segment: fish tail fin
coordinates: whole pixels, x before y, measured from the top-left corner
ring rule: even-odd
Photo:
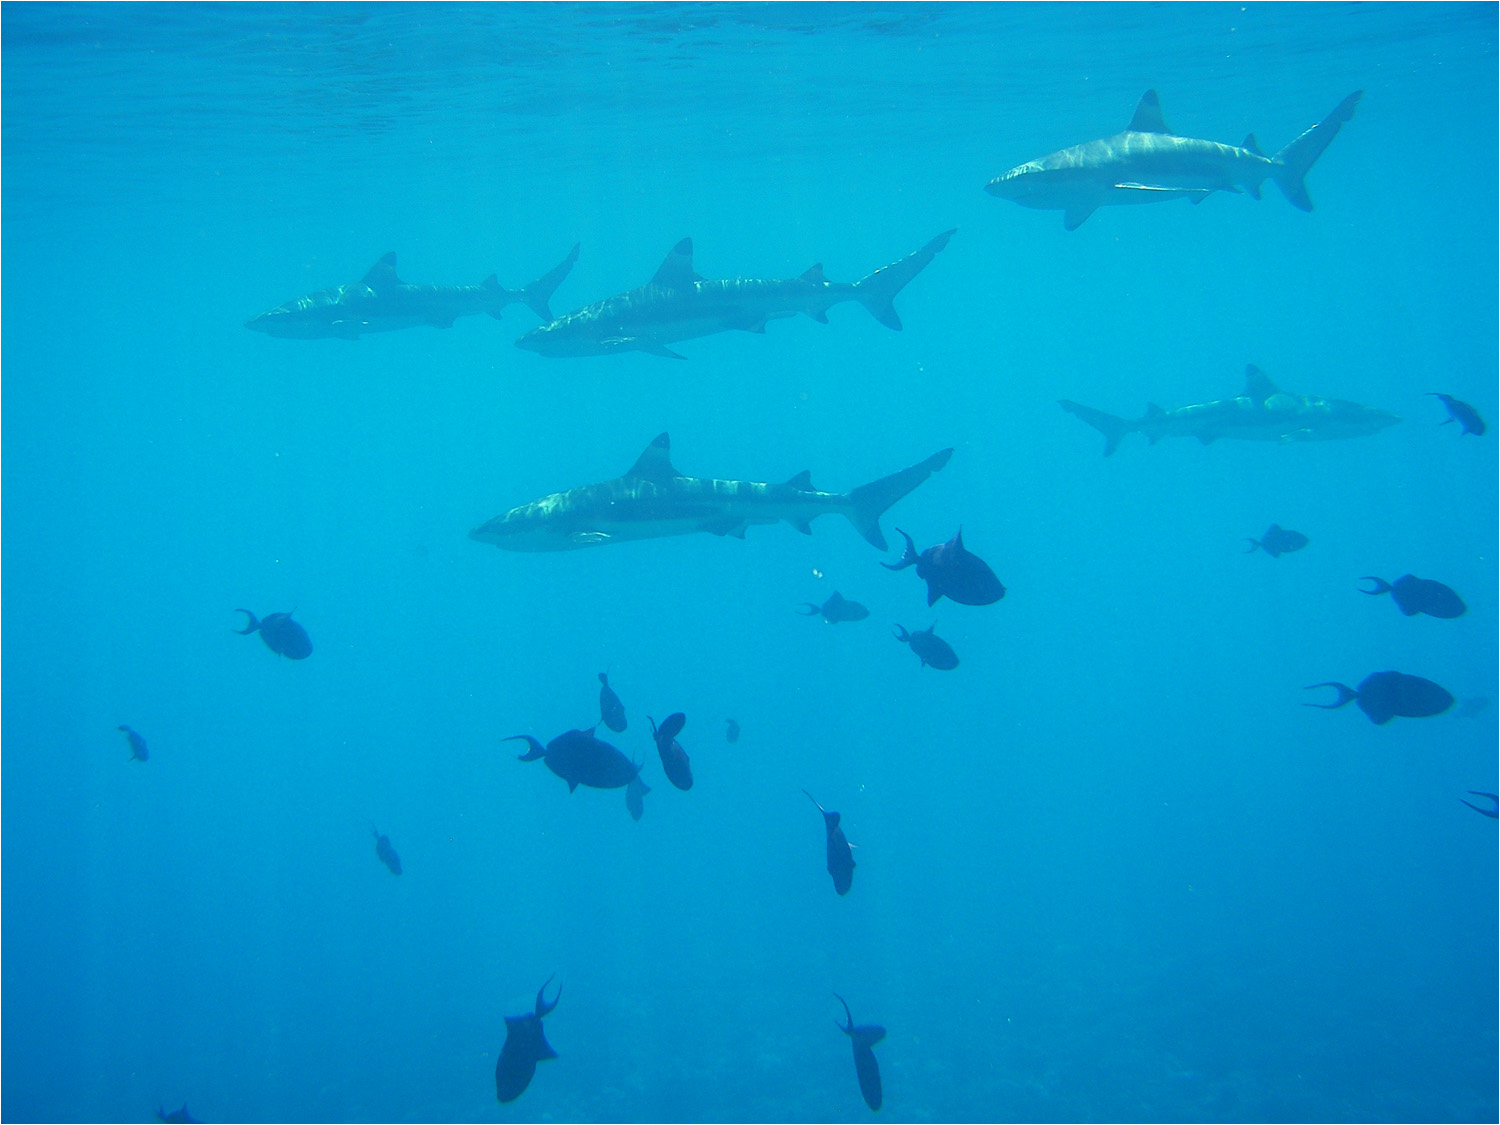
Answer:
[[[946,465],[953,451],[950,447],[935,454],[918,464],[891,475],[858,487],[848,494],[849,506],[845,514],[855,528],[872,546],[881,551],[889,550],[878,521],[883,513],[925,481],[932,473],[941,469]]]
[[[897,532],[904,538],[905,544],[902,556],[896,563],[882,563],[881,565],[887,569],[896,570],[904,569],[915,564],[919,561],[919,556],[915,550],[914,543],[911,537],[901,529],[897,528]]]
[[[814,616],[821,613],[821,607],[810,603],[801,603],[802,607],[795,611],[801,615]]]
[[[543,276],[524,287],[517,296],[543,321],[550,321],[554,318],[549,306],[550,298],[571,270],[579,255],[580,244],[575,244],[569,254],[560,264]]]
[[[242,630],[231,630],[240,635],[248,635],[257,631],[260,627],[260,623],[254,614],[245,609],[236,609],[235,612],[243,613],[247,618],[247,627]]]
[[[508,736],[503,741],[524,740],[528,745],[529,749],[526,754],[519,756],[518,760],[525,762],[533,761],[543,758],[546,752],[545,747],[534,737],[528,735]]]
[[[1136,424],[1119,417],[1067,400],[1060,400],[1061,407],[1067,412],[1076,416],[1103,434],[1105,438],[1104,456],[1110,456],[1115,451],[1123,438],[1137,429]]]
[[[1308,212],[1313,211],[1313,203],[1307,191],[1304,178],[1338,133],[1341,127],[1353,117],[1363,91],[1356,91],[1347,97],[1319,123],[1306,131],[1279,151],[1272,160],[1277,167],[1272,174],[1279,188],[1291,204],[1301,210]]]
[[[936,236],[920,249],[895,263],[876,270],[853,284],[854,296],[876,320],[889,329],[900,331],[903,326],[893,306],[893,298],[922,271],[947,244],[956,228]]]
[[[1338,693],[1337,701],[1331,704],[1309,703],[1303,705],[1327,709],[1337,709],[1346,705],[1357,697],[1357,691],[1341,683],[1333,682],[1327,682],[1311,685],[1303,690],[1312,690],[1324,687],[1334,687]]]
[[[1375,589],[1361,590],[1362,593],[1373,595],[1382,595],[1392,592],[1393,586],[1380,578],[1372,576],[1364,576],[1359,581],[1370,581],[1375,584]]]
[[[1261,548],[1261,541],[1247,537],[1243,540],[1251,545],[1243,553],[1252,553]]]

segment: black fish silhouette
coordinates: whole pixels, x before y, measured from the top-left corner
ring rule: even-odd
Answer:
[[[1451,693],[1437,684],[1423,678],[1392,671],[1369,674],[1360,684],[1357,690],[1336,682],[1327,682],[1309,686],[1308,690],[1331,686],[1339,692],[1336,702],[1329,704],[1304,704],[1325,709],[1338,709],[1353,701],[1376,725],[1383,725],[1395,717],[1428,717],[1440,714],[1452,707],[1455,701]]]
[[[1487,431],[1487,424],[1472,405],[1445,394],[1429,392],[1432,397],[1438,397],[1448,410],[1450,417],[1440,424],[1444,425],[1457,421],[1461,426],[1461,437],[1471,433],[1477,436],[1483,436]]]
[[[312,653],[312,645],[306,632],[300,625],[292,620],[290,613],[273,613],[260,620],[248,610],[236,608],[236,612],[245,614],[248,620],[246,629],[234,631],[244,636],[259,631],[265,644],[274,652],[289,659],[296,660],[304,659]]]
[[[902,558],[895,564],[881,563],[886,569],[899,570],[915,565],[917,576],[927,583],[929,607],[944,597],[961,604],[976,606],[992,604],[1002,599],[1007,591],[987,563],[964,548],[961,529],[949,542],[931,547],[918,554],[910,535],[898,528],[906,544]]]
[[[1455,591],[1441,583],[1407,574],[1400,577],[1392,584],[1374,576],[1365,576],[1360,580],[1375,582],[1375,589],[1360,591],[1370,595],[1391,594],[1401,612],[1407,616],[1422,614],[1445,619],[1457,618],[1466,612],[1466,605]]]
[[[159,1105],[156,1115],[159,1122],[175,1124],[180,1123],[191,1123],[191,1125],[197,1125],[198,1119],[191,1116],[185,1102],[179,1110],[169,1112],[162,1110]]]
[[[851,888],[854,869],[856,865],[852,855],[852,849],[840,825],[841,815],[837,812],[827,812],[807,790],[802,790],[816,806],[824,818],[826,838],[826,864],[837,894],[841,896],[846,895]]]
[[[1497,794],[1479,791],[1469,791],[1470,795],[1485,797],[1496,806],[1492,808],[1484,808],[1460,798],[1461,802],[1480,814],[1493,819],[1500,819],[1500,798]]]
[[[381,834],[372,825],[372,833],[376,840],[376,853],[378,858],[392,874],[398,876],[402,874],[402,868],[400,859],[390,842],[387,836]]]
[[[935,636],[935,625],[924,631],[909,633],[901,624],[895,624],[897,640],[909,644],[914,653],[918,655],[922,666],[930,666],[938,670],[952,670],[958,666],[959,659],[953,649],[943,640]]]
[[[726,719],[726,729],[725,736],[728,743],[736,743],[740,736],[740,725],[735,719]]]
[[[125,734],[131,751],[130,761],[146,762],[149,758],[149,750],[143,737],[128,726],[120,725],[117,729]]]
[[[623,706],[618,696],[609,685],[606,673],[599,673],[598,678],[601,685],[600,694],[600,705],[601,719],[610,730],[616,733],[626,731],[627,721]]]
[[[1284,553],[1290,553],[1302,550],[1310,543],[1309,538],[1302,533],[1282,528],[1274,523],[1259,541],[1247,537],[1245,541],[1253,544],[1245,553],[1253,553],[1258,547],[1274,558]]]
[[[658,729],[653,718],[648,716],[664,771],[674,786],[684,791],[690,790],[694,783],[688,756],[675,737],[685,726],[685,714],[675,713],[667,717]]]
[[[593,788],[608,789],[625,787],[627,806],[634,820],[639,820],[643,809],[642,797],[651,790],[639,778],[639,767],[613,746],[596,738],[591,730],[569,730],[544,746],[536,739],[528,735],[510,736],[503,741],[524,740],[529,746],[529,752],[518,757],[525,762],[543,759],[550,770],[568,783],[569,791],[573,792],[580,785]]]
[[[560,998],[560,988],[550,1005],[544,1001],[545,989],[553,978],[549,977],[537,994],[534,1012],[515,1017],[505,1016],[506,1038],[497,1061],[495,1073],[497,1097],[501,1103],[511,1102],[524,1093],[535,1073],[537,1063],[559,1057],[546,1040],[541,1020],[555,1008]]]
[[[833,624],[863,620],[869,616],[868,608],[859,603],[843,598],[837,590],[820,606],[805,602],[797,612],[807,616],[821,615],[827,623]]]
[[[883,1100],[882,1084],[877,1061],[871,1048],[886,1036],[885,1028],[877,1025],[854,1026],[851,1013],[846,1001],[835,993],[846,1013],[847,1025],[838,1025],[851,1039],[856,1072],[861,1092],[868,1107],[873,1111],[879,1111]]]

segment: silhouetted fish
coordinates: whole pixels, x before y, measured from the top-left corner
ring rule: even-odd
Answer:
[[[246,629],[235,631],[243,636],[259,631],[265,644],[274,652],[289,659],[302,660],[312,653],[312,645],[306,632],[300,625],[292,620],[290,613],[273,613],[258,621],[255,615],[246,609],[239,609],[235,611],[245,614],[248,620]]]
[[[839,592],[835,591],[821,607],[811,603],[803,603],[802,608],[797,611],[803,615],[810,616],[821,615],[827,623],[833,624],[863,620],[869,616],[869,610],[861,604],[843,598]]]
[[[740,736],[740,724],[735,720],[731,718],[725,720],[726,724],[726,729],[725,736],[728,743],[736,743]]]
[[[497,1061],[495,1073],[497,1097],[502,1104],[516,1099],[526,1090],[535,1073],[536,1063],[559,1057],[546,1040],[541,1020],[555,1008],[560,998],[560,989],[550,1004],[544,1001],[545,988],[553,978],[549,977],[537,994],[534,1012],[515,1017],[505,1016],[506,1038]]]
[[[125,734],[131,751],[129,760],[134,761],[146,762],[149,758],[149,752],[146,742],[143,737],[128,726],[121,724],[117,729]]]
[[[915,565],[917,576],[927,583],[929,607],[945,596],[961,604],[976,606],[992,604],[1005,596],[1005,588],[989,566],[981,559],[964,548],[961,529],[949,542],[931,547],[918,554],[911,537],[898,528],[906,544],[902,558],[895,564],[880,564],[888,569],[898,570]]]
[[[1430,717],[1447,711],[1455,702],[1454,697],[1438,684],[1423,678],[1392,671],[1385,671],[1368,675],[1356,690],[1338,682],[1328,682],[1312,685],[1307,690],[1323,687],[1333,687],[1339,692],[1336,702],[1329,704],[1304,704],[1325,709],[1341,708],[1352,701],[1377,725],[1383,725],[1395,717]]]
[[[827,812],[806,790],[802,790],[816,806],[824,818],[826,838],[826,864],[837,894],[841,896],[847,894],[851,887],[855,862],[852,855],[852,849],[840,825],[841,815],[837,812]]]
[[[1245,553],[1253,553],[1258,547],[1274,558],[1282,554],[1299,551],[1309,544],[1308,537],[1299,532],[1284,529],[1274,523],[1260,540],[1246,538],[1252,545]]]
[[[658,728],[653,719],[647,716],[652,726],[654,740],[658,749],[664,771],[674,786],[684,791],[690,790],[694,783],[688,756],[675,737],[685,726],[685,714],[673,712]]]
[[[953,649],[943,640],[934,636],[935,625],[924,631],[909,633],[900,624],[896,624],[897,634],[896,639],[910,645],[911,649],[918,655],[922,665],[933,667],[937,670],[952,670],[958,666],[959,659]]]
[[[1469,791],[1470,795],[1481,796],[1494,803],[1496,807],[1488,809],[1479,806],[1460,798],[1461,802],[1482,815],[1494,819],[1500,819],[1500,798],[1497,794],[1479,791]]]
[[[650,791],[637,777],[626,786],[626,801],[627,809],[633,821],[639,822],[642,818],[644,813],[643,797]]]
[[[185,1102],[179,1110],[167,1112],[158,1107],[156,1114],[159,1121],[165,1123],[192,1123],[196,1125],[198,1120],[190,1115]]]
[[[392,874],[398,876],[402,874],[402,868],[400,859],[390,842],[387,836],[381,834],[372,825],[372,833],[376,840],[376,853],[378,858]]]
[[[1374,576],[1365,576],[1361,580],[1375,583],[1375,589],[1360,591],[1372,595],[1391,593],[1401,612],[1407,616],[1422,614],[1445,619],[1457,618],[1466,612],[1466,605],[1455,591],[1441,583],[1407,574],[1400,577],[1392,584]]]
[[[1432,397],[1438,397],[1448,410],[1450,417],[1440,424],[1444,425],[1457,421],[1461,426],[1461,436],[1472,433],[1477,436],[1483,436],[1487,431],[1487,424],[1472,405],[1445,394],[1429,392]]]
[[[543,759],[550,770],[568,783],[569,791],[573,792],[580,785],[599,789],[627,788],[626,800],[633,819],[639,820],[643,808],[642,797],[651,790],[639,780],[639,767],[613,746],[596,738],[591,730],[571,730],[555,738],[545,747],[536,739],[528,735],[509,736],[505,741],[524,740],[531,749],[518,760],[526,762]]]
[[[854,1026],[851,1013],[846,1001],[840,995],[834,994],[846,1011],[847,1025],[838,1025],[851,1039],[856,1072],[861,1092],[868,1107],[873,1111],[879,1111],[883,1100],[882,1084],[877,1061],[874,1056],[872,1048],[886,1036],[884,1027],[874,1025]]]
[[[618,696],[609,685],[606,673],[599,673],[598,678],[601,685],[600,694],[600,703],[601,719],[610,730],[616,733],[624,732],[627,727],[627,720],[623,706]]]

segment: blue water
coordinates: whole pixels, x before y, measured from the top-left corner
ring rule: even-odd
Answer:
[[[866,1120],[834,991],[889,1035],[878,1047],[888,1120],[1497,1120],[1496,827],[1458,799],[1497,786],[1496,709],[1374,726],[1357,712],[1306,709],[1303,685],[1399,668],[1470,698],[1497,698],[1496,436],[1461,437],[1426,391],[1453,393],[1497,420],[1495,6],[6,6],[3,30],[3,1116],[8,1120],[141,1120],[184,1103],[202,1120]],[[273,340],[241,325],[284,299],[357,279],[388,249],[408,282],[523,284],[583,244],[552,306],[559,313],[643,283],[684,235],[706,277],[863,276],[956,226],[951,245],[898,297],[899,335],[855,307],[675,344],[686,363],[643,354],[551,361],[511,346],[538,321],[525,309],[348,341]],[[507,554],[467,539],[468,529],[532,497],[618,475],[665,429],[682,473],[848,489],[953,446],[953,461],[884,518],[928,546],[962,530],[1010,590],[996,606],[925,606],[921,585],[832,517],[804,538],[786,524],[547,555]],[[1009,166],[1123,128],[1148,86],[1178,133],[1278,149],[1358,88],[1362,105],[1311,174],[1312,215],[1268,194],[1102,209],[1077,231],[980,190]],[[1124,415],[1236,395],[1249,362],[1290,390],[1356,400],[1405,419],[1371,438],[1287,445],[1129,438],[1112,458],[1059,398]],[[591,724],[605,668],[631,715],[620,748],[646,761],[646,817],[632,824],[617,792],[576,792],[499,740]],[[505,1028],[554,972],[563,992],[545,1030],[557,1054],[512,1105],[495,1102],[492,1072]],[[1468,600],[1462,619],[1405,618],[1354,580],[1409,572],[1446,581]],[[316,650],[296,663],[235,632],[238,608],[296,611]],[[680,709],[697,784],[682,794],[663,778],[645,723]],[[859,864],[847,898],[829,886],[821,824],[800,789],[841,812]],[[889,636],[894,622],[946,636],[963,663],[934,673]],[[831,627],[793,611],[836,590],[871,607],[870,620]],[[1275,559],[1240,548],[1274,522],[1309,534],[1307,550]],[[399,880],[374,857],[372,821],[402,855]],[[119,723],[148,739],[150,762],[131,763]]]

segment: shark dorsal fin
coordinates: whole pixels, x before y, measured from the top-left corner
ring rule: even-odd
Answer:
[[[362,279],[363,284],[373,289],[385,285],[398,285],[403,284],[396,273],[396,252],[389,252],[383,256],[370,268]]]
[[[1156,90],[1150,89],[1142,96],[1127,130],[1133,132],[1154,133],[1171,135],[1172,131],[1165,123],[1159,98]]]
[[[668,289],[681,289],[690,287],[697,278],[693,268],[693,247],[691,238],[684,238],[673,247],[651,279],[651,284]]]
[[[826,283],[826,277],[824,272],[822,263],[820,262],[810,267],[800,276],[800,280],[820,284]]]
[[[786,483],[791,487],[800,491],[814,492],[816,490],[811,480],[810,470],[805,470],[791,477]]]
[[[1262,401],[1279,393],[1279,389],[1264,372],[1254,365],[1247,365],[1246,370],[1245,396],[1257,401]]]
[[[657,482],[662,482],[682,476],[670,463],[670,441],[668,433],[663,432],[649,444],[624,477]]]
[[[1248,134],[1240,147],[1254,155],[1264,157],[1264,154],[1260,148],[1254,133]]]

